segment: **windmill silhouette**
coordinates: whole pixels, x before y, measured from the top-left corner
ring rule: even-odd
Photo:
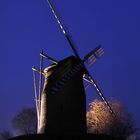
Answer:
[[[104,51],[100,45],[87,54],[81,59],[66,30],[62,22],[59,18],[57,14],[55,9],[50,0],[48,0],[49,6],[53,14],[56,19],[58,24],[69,44],[75,56],[71,56],[60,61],[54,59],[43,52],[40,53],[40,69],[33,67],[34,85],[36,103],[38,122],[38,133],[53,134],[86,134],[86,100],[83,82],[84,79],[85,83],[85,88],[89,85],[93,87],[101,99],[105,103],[109,110],[112,115],[115,116],[115,114],[111,108],[105,97],[97,84],[92,76],[87,69],[84,64],[86,62],[91,65],[99,58],[103,55]],[[43,61],[44,57],[52,62],[53,64],[43,70]],[[39,93],[37,94],[36,82],[35,71],[40,73],[39,84]],[[42,89],[42,78],[43,80],[42,74],[45,78],[43,90]]]

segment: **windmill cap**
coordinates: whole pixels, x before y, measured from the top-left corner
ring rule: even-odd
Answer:
[[[56,66],[56,64],[53,64],[49,66],[44,69],[44,73],[46,73],[50,70]]]

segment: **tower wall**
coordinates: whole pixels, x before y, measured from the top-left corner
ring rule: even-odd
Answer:
[[[41,100],[41,111],[40,126],[39,133],[52,134],[85,134],[86,132],[86,100],[84,88],[82,79],[84,70],[82,68],[73,74],[69,71],[75,68],[80,62],[79,60],[78,60],[74,57],[70,57],[61,61],[55,66],[49,68],[45,74],[45,82]],[[66,77],[65,75],[69,72],[69,73]]]

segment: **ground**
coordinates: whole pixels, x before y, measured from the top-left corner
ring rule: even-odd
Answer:
[[[96,135],[92,134],[82,135],[66,135],[62,136],[58,135],[60,136],[48,135],[44,135],[36,134],[34,135],[26,135],[12,138],[9,140],[50,140],[48,139],[52,140],[59,139],[59,140],[64,139],[78,139],[78,140],[82,139],[89,140],[124,140],[126,139],[120,138],[114,138],[110,136],[104,135]]]

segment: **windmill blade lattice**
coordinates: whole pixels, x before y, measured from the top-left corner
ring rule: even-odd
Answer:
[[[92,85],[97,93],[100,97],[101,99],[105,104],[108,108],[111,114],[115,117],[116,117],[116,115],[109,104],[107,100],[100,89],[96,82],[87,70],[87,75],[85,79]]]
[[[53,6],[50,0],[47,0],[50,7],[55,18],[56,18],[57,22],[59,25],[59,26],[61,29],[66,38],[72,49],[76,57],[80,59],[80,58],[76,50],[76,49],[73,44],[69,36],[68,35],[67,31],[65,29],[63,24],[60,20],[56,12],[56,11]]]
[[[103,48],[101,48],[100,44],[99,46],[95,48],[84,57],[84,61],[87,62],[88,65],[91,65],[99,58],[104,54]]]

